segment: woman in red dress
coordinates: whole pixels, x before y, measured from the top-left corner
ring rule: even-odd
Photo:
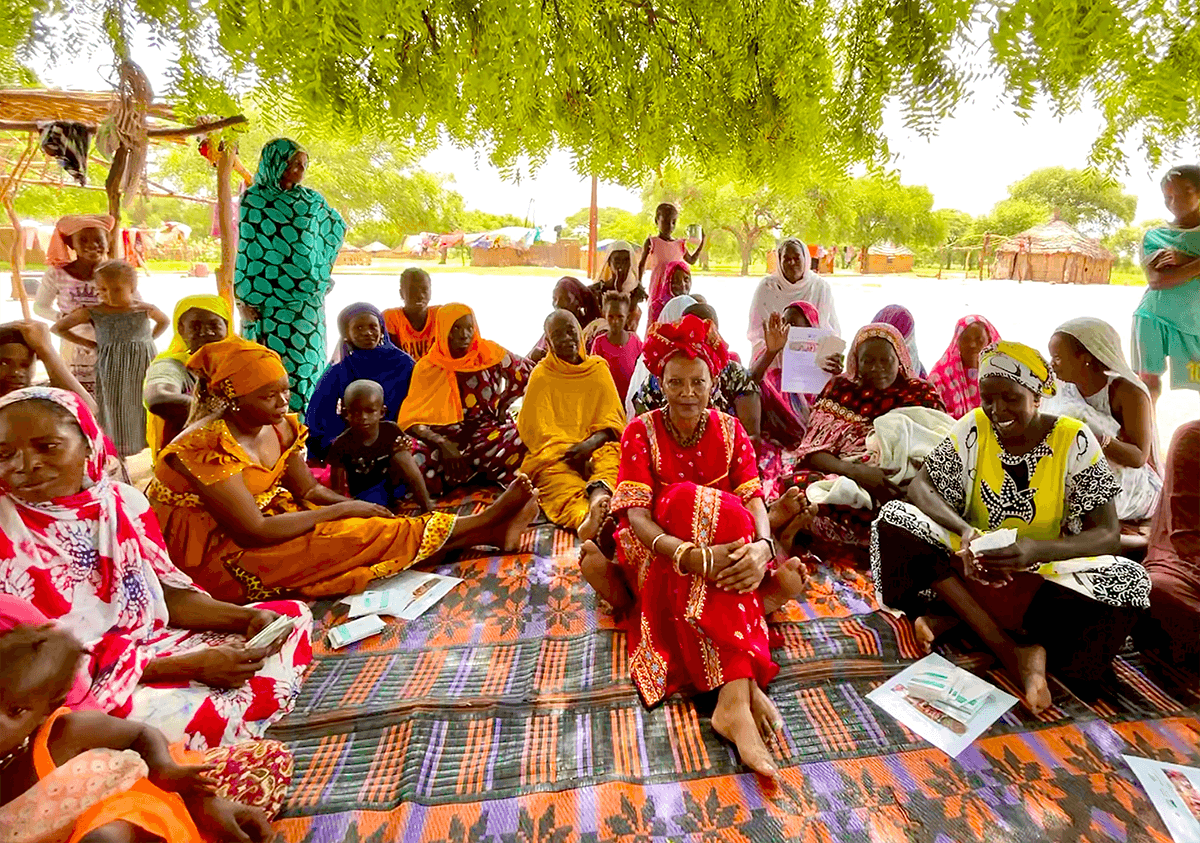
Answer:
[[[790,560],[773,573],[774,549],[752,444],[738,419],[707,407],[714,377],[728,363],[728,350],[708,322],[689,315],[677,323],[655,325],[644,348],[645,363],[662,384],[668,405],[633,419],[623,435],[621,468],[611,507],[617,522],[615,562],[605,559],[592,542],[584,543],[583,576],[625,619],[630,651],[630,674],[645,704],[652,707],[677,691],[719,691],[711,722],[718,733],[735,743],[743,763],[762,775],[774,777],[778,773],[764,739],[772,738],[781,724],[780,714],[763,690],[779,670],[770,655],[765,616],[803,589],[799,560]]]

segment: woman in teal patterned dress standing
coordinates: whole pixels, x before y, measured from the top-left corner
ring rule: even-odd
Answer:
[[[282,137],[264,145],[255,179],[242,198],[234,292],[242,306],[244,336],[280,353],[291,380],[290,411],[302,413],[327,362],[324,300],[332,285],[331,272],[345,232],[345,222],[317,191],[300,185],[308,163],[308,155],[296,142]]]

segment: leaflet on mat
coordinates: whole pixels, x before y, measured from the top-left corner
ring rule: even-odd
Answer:
[[[1125,755],[1123,757],[1138,778],[1174,840],[1178,843],[1189,843],[1200,840],[1200,768],[1185,766]]]
[[[382,614],[405,620],[414,620],[438,602],[451,590],[460,583],[463,579],[431,573],[406,571],[391,578],[376,583],[374,588],[361,594],[352,596],[343,601],[350,606],[349,617],[354,618],[370,614]]]
[[[932,654],[913,664],[869,693],[867,698],[901,722],[906,727],[952,757],[956,757],[1017,702],[1016,698],[936,654]]]
[[[787,342],[781,354],[782,358],[781,389],[786,392],[806,394],[818,394],[830,380],[832,376],[820,368],[818,352],[831,353],[828,340],[836,339],[828,329],[790,327]]]

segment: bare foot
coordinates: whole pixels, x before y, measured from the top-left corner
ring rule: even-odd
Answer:
[[[1047,656],[1045,648],[1040,645],[1017,646],[1015,650],[1020,680],[1023,684],[1025,692],[1025,703],[1032,713],[1039,714],[1051,705],[1052,700],[1046,677],[1046,662]]]
[[[794,545],[796,537],[801,533],[810,533],[813,520],[819,513],[819,505],[807,503],[781,530],[778,535],[780,543],[786,548],[791,549]]]
[[[588,515],[576,531],[580,541],[586,541],[595,538],[599,531],[604,519],[608,515],[612,495],[605,493],[594,495],[590,502]]]
[[[936,639],[958,625],[961,620],[956,616],[934,615],[924,615],[917,618],[914,625],[917,640],[926,654],[931,653]]]
[[[777,707],[764,691],[755,684],[752,684],[751,699],[751,708],[752,714],[765,743],[769,744],[777,740],[776,732],[783,726],[783,719]]]
[[[717,705],[711,719],[714,730],[735,745],[742,763],[762,776],[774,779],[780,775],[761,736],[750,706],[749,690],[750,680],[741,679],[724,685],[719,692]]]
[[[633,606],[634,600],[616,564],[607,559],[594,541],[588,540],[583,542],[580,552],[580,564],[582,576],[599,596],[610,604],[616,612],[621,612]]]
[[[764,607],[764,613],[768,615],[778,610],[792,599],[797,599],[804,593],[808,578],[806,566],[799,558],[793,556],[781,564],[770,578],[764,581],[761,591]]]
[[[529,525],[537,516],[539,509],[538,493],[534,488],[533,496],[507,525],[501,547],[506,552],[513,552],[519,549],[522,534]]]
[[[771,504],[768,510],[769,521],[772,532],[779,530],[801,511],[803,507],[801,500],[801,491],[798,487],[792,486],[783,495]]]

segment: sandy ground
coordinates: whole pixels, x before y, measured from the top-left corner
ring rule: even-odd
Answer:
[[[988,317],[1005,337],[1027,343],[1043,351],[1054,328],[1066,319],[1087,315],[1105,319],[1120,331],[1128,349],[1131,316],[1145,288],[1136,287],[1052,285],[1002,280],[937,280],[904,275],[882,276],[835,275],[832,279],[840,321],[848,337],[886,304],[902,303],[916,316],[918,345],[923,362],[930,369],[949,344],[955,321],[964,314],[980,313]],[[473,275],[468,270],[461,273],[439,273],[434,276],[433,302],[463,301],[475,307],[483,334],[520,353],[526,353],[536,342],[549,307],[554,275]],[[758,279],[697,275],[693,289],[707,298],[722,316],[722,333],[745,362],[750,347],[746,336],[749,303]],[[399,305],[397,276],[338,271],[327,304],[327,344],[331,350],[337,340],[336,315],[347,304],[369,300],[382,308]],[[180,296],[213,291],[214,280],[187,278],[177,273],[160,273],[141,280],[140,294],[170,314]],[[1193,391],[1166,392],[1159,403],[1160,434],[1164,448],[1176,427],[1200,413],[1200,397]],[[0,320],[19,319],[19,304],[7,301],[0,303]],[[165,347],[167,335],[159,341]]]

